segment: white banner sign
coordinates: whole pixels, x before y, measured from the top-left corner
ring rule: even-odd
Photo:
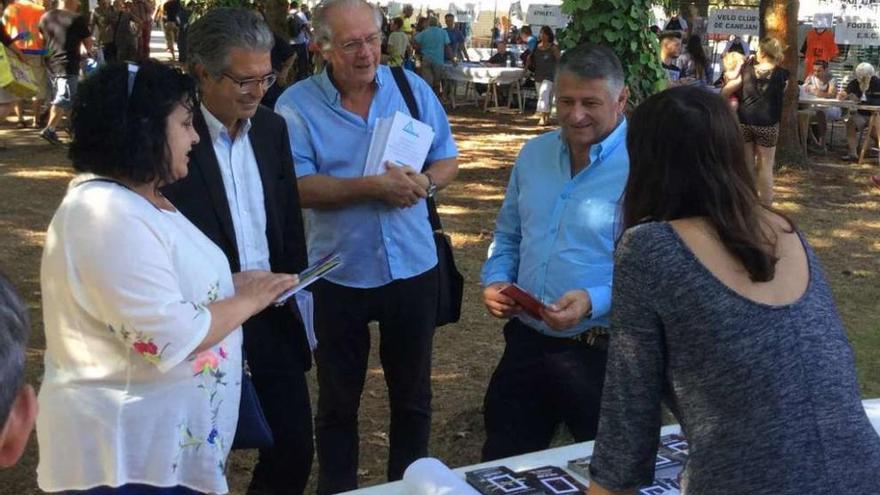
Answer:
[[[834,29],[835,37],[835,43],[849,45],[880,46],[880,19],[872,13],[871,14],[855,16],[845,16],[842,21],[836,24]]]
[[[813,19],[813,27],[818,28],[831,29],[833,22],[833,14],[829,12],[827,13],[818,13],[814,14]]]
[[[759,18],[759,14],[757,9],[716,9],[709,12],[708,29],[708,34],[715,34],[732,35],[743,36],[758,36],[760,23]]]
[[[470,24],[474,23],[476,19],[475,4],[471,3],[466,4],[463,8],[453,3],[449,4],[448,12],[455,14],[455,22],[462,22]]]
[[[798,16],[799,20],[808,20],[813,19],[813,14],[830,12],[835,18],[848,15],[856,15],[858,10],[869,9],[873,9],[877,12],[880,13],[877,9],[880,8],[880,0],[800,0],[799,5]]]
[[[516,1],[511,3],[509,10],[509,15],[511,22],[519,27],[524,23],[524,16],[522,10],[521,1]]]
[[[526,23],[533,26],[538,26],[547,25],[551,27],[563,28],[567,26],[569,20],[563,14],[561,10],[561,5],[531,4],[528,9],[526,16]],[[534,28],[533,32],[538,32]]]
[[[387,13],[389,17],[393,19],[395,17],[401,15],[402,11],[402,4],[399,2],[389,2],[387,6]]]

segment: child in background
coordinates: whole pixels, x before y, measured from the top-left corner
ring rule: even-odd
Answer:
[[[742,66],[745,61],[745,56],[741,53],[734,51],[729,51],[722,57],[722,64],[724,71],[722,77],[722,87],[727,84],[727,82],[739,76]],[[738,97],[733,93],[728,99],[732,109],[737,110],[739,102]]]

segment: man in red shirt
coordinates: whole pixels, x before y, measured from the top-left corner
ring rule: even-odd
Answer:
[[[815,28],[808,32],[805,42],[803,52],[805,56],[804,67],[805,72],[804,77],[805,79],[811,75],[813,70],[813,66],[817,60],[822,60],[827,62],[836,57],[839,51],[834,39],[834,34],[832,30]]]

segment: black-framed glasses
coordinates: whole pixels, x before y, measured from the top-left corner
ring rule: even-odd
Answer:
[[[239,87],[239,91],[243,94],[247,94],[257,89],[264,91],[268,90],[277,80],[277,74],[273,72],[259,78],[251,78],[239,79],[223,71],[222,76],[226,77],[229,79]]]
[[[350,55],[358,53],[363,46],[370,46],[374,47],[380,44],[381,38],[381,33],[377,32],[363,39],[353,40],[340,45],[339,47],[342,52]]]

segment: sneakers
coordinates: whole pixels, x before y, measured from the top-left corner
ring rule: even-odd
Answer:
[[[39,135],[44,139],[49,142],[56,145],[62,145],[64,144],[58,136],[56,131],[48,128],[44,128],[44,129],[40,131]]]

